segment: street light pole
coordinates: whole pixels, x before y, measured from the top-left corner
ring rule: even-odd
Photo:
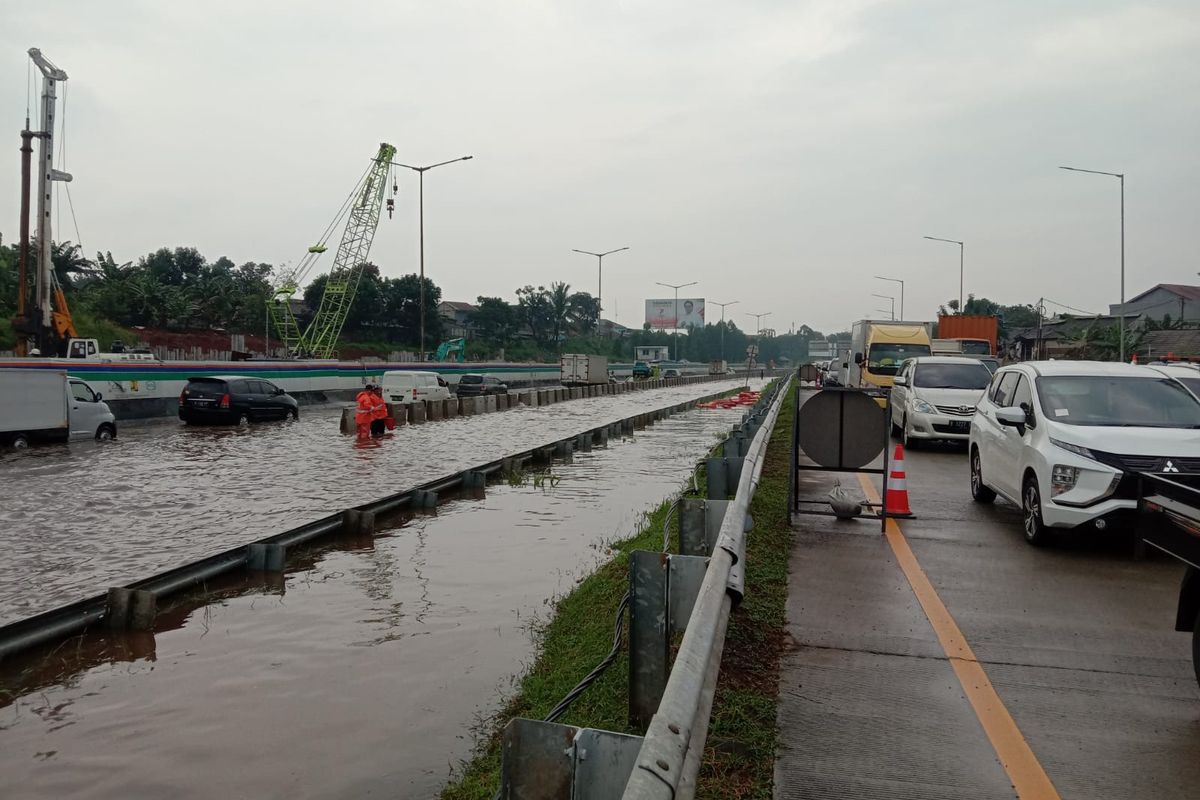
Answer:
[[[957,244],[960,248],[960,288],[958,313],[964,313],[964,274],[963,270],[964,258],[964,242],[959,240],[954,240],[928,236],[924,236],[925,239]]]
[[[899,283],[900,287],[900,319],[905,320],[904,311],[904,280],[881,276],[874,276],[878,279]]]
[[[674,318],[675,332],[674,336],[675,346],[675,352],[674,357],[677,362],[678,358],[678,337],[679,323],[678,290],[685,287],[695,285],[699,281],[694,281],[684,284],[676,285],[659,282],[655,284],[669,288],[673,288],[675,292],[674,299]]]
[[[889,296],[878,294],[872,294],[872,296],[878,298],[887,299],[891,302],[891,306],[890,315],[892,321],[895,321],[895,299],[893,296]]]
[[[761,318],[770,315],[774,312],[766,312],[761,314],[747,313],[748,316],[752,316],[756,318],[756,338],[760,336],[761,330]]]
[[[604,256],[630,249],[629,247],[623,247],[601,253],[572,249],[575,252],[598,257],[598,285],[597,302],[598,306],[597,331],[599,331],[599,324],[602,313],[602,260]]]
[[[720,349],[720,356],[722,361],[725,361],[724,341],[725,325],[724,327],[725,315],[725,306],[736,304],[740,301],[735,300],[722,303],[718,302],[714,302],[713,304],[722,307],[721,324]]]
[[[472,155],[469,155],[425,166],[414,166],[396,162],[390,162],[395,166],[406,168],[417,172],[419,176],[419,212],[420,270],[418,290],[419,296],[419,357],[422,362],[426,360],[425,323],[426,314],[425,305],[425,299],[424,238],[423,207],[423,181],[424,173],[431,169],[449,164],[472,159]]]
[[[1122,363],[1125,359],[1125,311],[1123,307],[1125,300],[1125,217],[1124,186],[1125,174],[1062,166],[1060,169],[1071,171],[1109,176],[1118,178],[1120,183],[1120,302],[1122,307],[1118,322],[1119,328],[1119,358]]]

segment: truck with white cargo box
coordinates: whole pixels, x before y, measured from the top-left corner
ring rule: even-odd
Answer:
[[[561,383],[565,386],[600,385],[609,383],[608,366],[608,359],[603,356],[584,354],[562,354],[561,359]]]
[[[40,369],[0,370],[0,445],[23,449],[34,443],[87,439],[108,440],[116,437],[115,418],[100,394],[93,391],[85,381],[68,376],[64,370]]]

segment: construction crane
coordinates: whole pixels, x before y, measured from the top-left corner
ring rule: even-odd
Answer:
[[[299,357],[330,358],[335,356],[337,342],[354,300],[379,220],[387,187],[387,179],[396,150],[391,144],[381,143],[377,153],[333,221],[316,244],[310,247],[299,265],[281,278],[267,304],[267,309],[278,336],[290,355]],[[317,310],[306,328],[302,332],[292,309],[291,301],[319,255],[327,250],[327,241],[342,217],[348,214],[347,222]],[[389,214],[395,201],[387,198]],[[393,196],[398,188],[393,181]]]
[[[67,73],[48,60],[38,48],[29,48],[28,55],[42,76],[40,131],[31,131],[28,113],[21,135],[21,195],[17,314],[13,321],[14,328],[18,334],[17,353],[26,355],[29,339],[35,340],[44,355],[65,355],[66,341],[78,335],[64,293],[55,273],[52,257],[51,202],[52,183],[72,181],[72,175],[53,167],[57,83],[68,80]],[[32,144],[34,138],[38,138],[37,251],[35,258],[35,292],[31,309],[26,303],[26,291],[30,244],[29,227]]]

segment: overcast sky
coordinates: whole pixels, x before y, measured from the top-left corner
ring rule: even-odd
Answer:
[[[570,252],[632,247],[605,260],[604,316],[640,326],[645,298],[666,295],[654,282],[700,281],[686,294],[739,304],[726,309],[741,327],[755,327],[747,312],[772,313],[763,323],[782,331],[806,323],[829,333],[887,307],[897,285],[872,279],[877,274],[906,279],[905,317],[925,320],[958,291],[958,247],[922,239],[923,234],[965,240],[966,291],[1007,303],[1034,302],[1041,296],[1092,312],[1119,298],[1118,180],[1063,172],[1058,164],[1127,173],[1127,296],[1160,282],[1200,283],[1200,2],[883,0],[582,2],[117,2],[40,2],[7,6],[0,31],[0,127],[10,138],[0,163],[0,232],[8,243],[17,237],[20,128],[26,108],[27,48],[36,46],[67,72],[67,163],[83,246],[128,261],[162,246],[193,245],[210,258],[294,263],[325,228],[381,140],[396,144],[399,161],[421,165],[471,153],[475,159],[426,174],[426,268],[447,299],[464,301],[557,280],[596,293],[596,260]],[[371,257],[390,277],[417,271],[417,175],[402,174],[396,216],[381,222]]]

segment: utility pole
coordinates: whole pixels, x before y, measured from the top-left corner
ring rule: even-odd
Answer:
[[[699,281],[693,281],[688,283],[676,285],[659,282],[655,284],[668,288],[672,288],[675,292],[674,297],[674,323],[675,327],[674,336],[674,343],[675,347],[674,360],[678,361],[678,342],[679,320],[678,289],[694,285]]]
[[[724,341],[725,327],[725,306],[736,304],[740,301],[736,300],[723,303],[717,302],[712,303],[722,308],[721,317],[720,353],[720,357],[723,362],[725,359]]]
[[[905,320],[904,311],[904,298],[905,284],[904,280],[889,277],[879,276],[874,276],[878,279],[898,283],[900,286],[900,319]]]
[[[872,296],[878,298],[885,299],[889,299],[891,304],[891,308],[889,313],[891,321],[895,321],[896,318],[895,313],[895,298],[891,296],[888,296],[880,294],[874,294],[873,292]]]

